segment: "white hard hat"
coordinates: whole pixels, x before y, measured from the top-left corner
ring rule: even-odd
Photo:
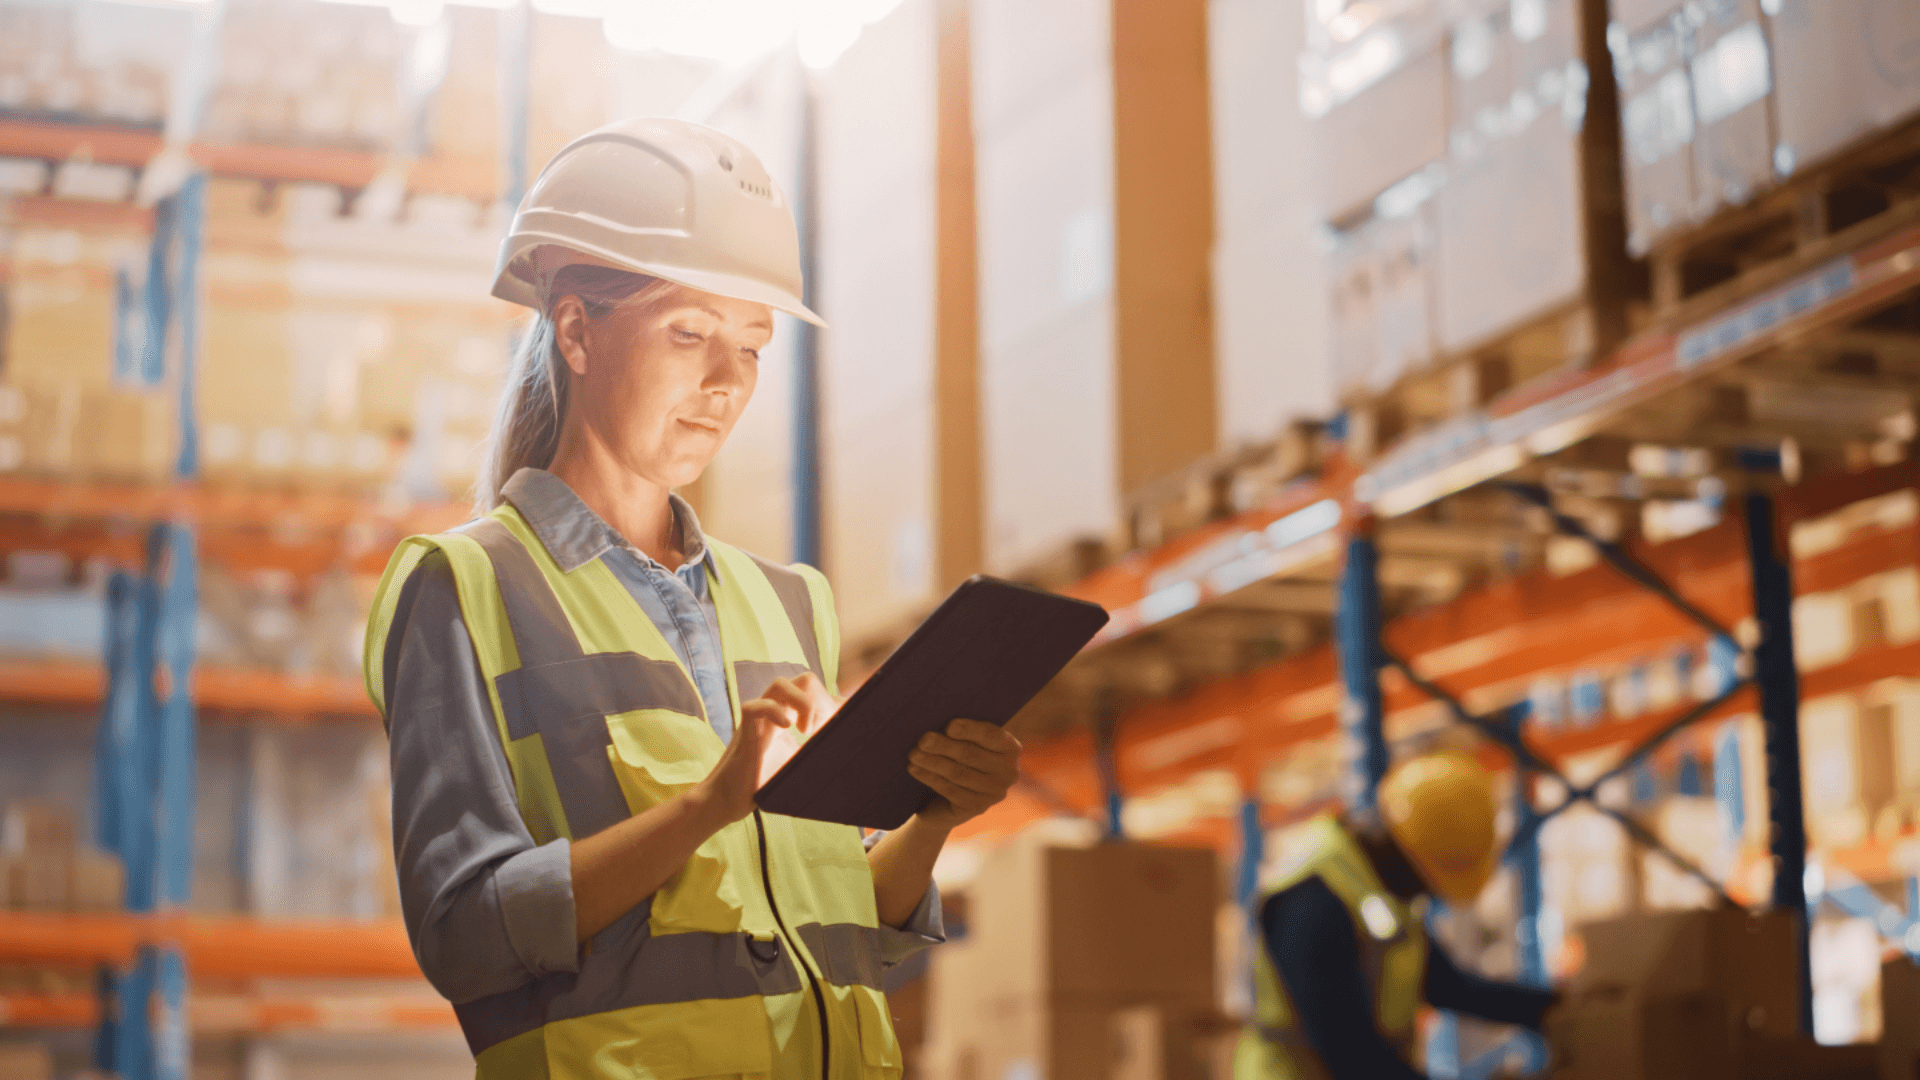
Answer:
[[[554,272],[575,263],[606,265],[659,278],[702,291],[768,305],[823,327],[826,323],[804,305],[797,231],[785,197],[753,152],[737,140],[699,124],[669,118],[637,118],[615,122],[574,140],[551,159],[523,198],[501,248],[493,296],[521,305],[542,309]]]

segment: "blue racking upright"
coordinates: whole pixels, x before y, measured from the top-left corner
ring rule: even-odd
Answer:
[[[193,860],[196,721],[191,689],[198,601],[197,553],[192,525],[178,520],[155,523],[148,531],[146,564],[141,575],[118,571],[109,582],[106,657],[108,688],[96,737],[94,796],[96,842],[120,857],[126,869],[126,909],[136,914],[185,908],[189,900]],[[172,366],[179,395],[177,481],[192,481],[198,467],[193,375],[198,348],[198,267],[204,232],[205,176],[197,173],[157,204],[146,294],[142,379],[157,384]],[[128,1080],[184,1080],[190,1071],[191,1041],[186,1012],[187,971],[182,953],[175,946],[142,945],[129,972],[100,971],[101,1025],[94,1047],[95,1067]]]

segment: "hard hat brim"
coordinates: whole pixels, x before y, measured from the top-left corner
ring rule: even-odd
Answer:
[[[540,247],[554,246],[579,257],[570,261],[612,267],[665,280],[694,290],[769,306],[823,329],[829,325],[791,292],[750,277],[625,258],[598,245],[584,243],[578,238],[519,231],[503,242],[499,268],[491,293],[494,297],[539,311],[544,309],[547,298],[527,275],[529,256]]]

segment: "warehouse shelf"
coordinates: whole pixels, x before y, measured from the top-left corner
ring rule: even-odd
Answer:
[[[368,497],[320,492],[286,493],[227,489],[201,484],[150,485],[0,478],[0,515],[31,515],[66,520],[183,520],[204,528],[270,528],[279,527],[342,528],[366,522],[387,523],[412,531],[437,531],[467,520],[471,508],[465,503],[390,504]]]
[[[186,155],[196,164],[212,173],[273,182],[305,182],[330,184],[357,191],[371,184],[391,162],[384,156],[363,150],[333,147],[201,140],[189,144]],[[165,145],[161,133],[154,127],[0,117],[0,156],[37,159],[55,163],[75,159],[136,169],[144,168]],[[409,188],[439,194],[459,195],[481,203],[496,197],[495,162],[475,156],[430,155],[407,164]]]
[[[192,694],[196,705],[202,711],[266,716],[278,721],[327,716],[378,718],[360,680],[337,676],[294,676],[274,671],[200,667],[194,669]],[[0,660],[0,702],[54,706],[99,706],[105,697],[105,674],[101,665],[93,662]]]
[[[450,1032],[459,1030],[455,1014],[447,1002],[428,997],[396,998],[349,996],[274,996],[195,993],[188,1001],[188,1025],[198,1035],[294,1033],[356,1034],[403,1032]],[[0,993],[0,1028],[92,1028],[99,1020],[99,1001],[94,995],[82,993]]]
[[[1625,344],[1605,363],[1514,388],[1487,407],[1403,440],[1357,475],[1338,454],[1321,478],[1298,486],[1280,505],[1215,522],[1133,554],[1058,591],[1106,605],[1115,617],[1096,643],[1106,643],[1175,617],[1233,590],[1232,583],[1278,576],[1333,557],[1321,520],[1301,521],[1296,530],[1273,530],[1277,521],[1330,500],[1354,513],[1399,516],[1508,473],[1594,434],[1624,412],[1714,370],[1860,315],[1920,285],[1920,225],[1886,232],[1886,223],[1867,222],[1881,232],[1843,233],[1828,250],[1798,258],[1801,273],[1781,283],[1775,270],[1756,280],[1733,282],[1726,307],[1681,327],[1647,333]],[[1846,480],[1837,491],[1794,492],[1798,516],[1817,514],[1819,501],[1845,500]]]
[[[420,979],[404,926],[397,920],[347,921],[274,920],[232,916],[40,913],[0,911],[0,964],[72,967],[129,963],[142,945],[167,945],[179,948],[196,978],[279,978]]]
[[[59,550],[79,562],[99,555],[123,566],[143,562],[145,535],[130,525],[165,520],[184,521],[197,525],[202,558],[234,570],[287,569],[303,576],[340,565],[361,573],[379,573],[399,537],[442,531],[471,518],[470,505],[451,502],[396,504],[369,497],[324,492],[286,493],[229,489],[199,484],[150,485],[0,477],[0,550]]]

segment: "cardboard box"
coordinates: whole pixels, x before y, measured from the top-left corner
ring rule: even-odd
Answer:
[[[1211,313],[1212,155],[1208,139],[1205,4],[1196,0],[1144,5],[1087,0],[1045,6],[982,0],[970,10],[977,173],[981,422],[987,568],[1015,574],[1085,539],[1105,539],[1119,525],[1121,499],[1217,450]]]
[[[1487,40],[1484,62],[1457,47],[1449,91],[1465,100],[1488,103],[1475,113],[1452,115],[1445,180],[1434,197],[1436,343],[1443,353],[1469,352],[1519,325],[1591,296],[1599,297],[1589,341],[1549,349],[1552,361],[1584,362],[1588,355],[1607,348],[1623,331],[1617,296],[1624,281],[1617,154],[1611,80],[1606,75],[1606,44],[1584,0],[1541,0],[1512,6],[1492,22],[1462,22],[1463,33]],[[1508,377],[1518,380],[1536,372],[1513,370]]]
[[[1464,352],[1525,321],[1583,297],[1589,278],[1582,215],[1581,138],[1568,129],[1563,110],[1557,107],[1539,113],[1519,129],[1481,141],[1459,143],[1449,161],[1447,181],[1435,199],[1438,241],[1435,277],[1438,340],[1443,351]]]
[[[9,1041],[0,1044],[0,1078],[7,1080],[53,1080],[53,1061],[51,1050],[44,1044],[27,1042]]]
[[[1172,998],[1211,1003],[1215,992],[1215,922],[1221,884],[1213,851],[1117,843],[1079,849],[1016,842],[991,856],[976,879],[969,947],[979,951],[976,997],[1065,998],[1119,1002]]]
[[[1689,62],[1697,129],[1694,145],[1694,182],[1693,219],[1704,220],[1724,207],[1740,206],[1773,178],[1772,89],[1770,50],[1758,0],[1716,0],[1689,8],[1703,13]]]
[[[1404,376],[1425,369],[1434,358],[1433,282],[1436,241],[1431,204],[1424,204],[1402,217],[1377,219],[1372,225],[1374,262],[1374,317],[1378,350],[1375,367],[1368,382],[1376,389],[1386,389]]]
[[[72,856],[69,906],[74,910],[85,912],[108,912],[121,910],[125,904],[126,881],[124,866],[116,855],[90,848],[81,848]]]
[[[1378,195],[1395,183],[1447,155],[1448,52],[1435,42],[1415,43],[1419,51],[1411,53],[1404,62],[1317,119],[1310,130],[1318,183],[1317,207],[1323,220],[1348,221],[1364,213]],[[1415,35],[1401,26],[1391,24],[1378,28],[1345,50],[1345,57],[1332,59],[1330,66],[1354,65],[1368,48],[1383,51],[1409,49],[1404,39]]]
[[[1724,910],[1659,913],[1593,923],[1583,929],[1586,963],[1567,991],[1566,1003],[1551,1014],[1549,1035],[1556,1054],[1556,1076],[1564,1080],[1690,1077],[1735,1079],[1752,1057],[1746,1039],[1789,1041],[1797,1037],[1795,919],[1788,915]]]
[[[1336,234],[1333,247],[1327,258],[1328,301],[1330,328],[1330,354],[1335,393],[1343,398],[1374,389],[1373,375],[1379,351],[1378,324],[1376,317],[1377,264],[1373,246],[1373,232],[1368,223]]]
[[[1920,8],[1906,0],[1781,0],[1769,6],[1778,130],[1777,169],[1786,175],[1822,161],[1871,132],[1897,123],[1920,110]]]
[[[1336,236],[1334,253],[1329,257],[1330,315],[1333,327],[1333,358],[1336,392],[1346,399],[1383,393],[1405,376],[1427,368],[1435,352],[1433,311],[1435,243],[1432,205],[1425,202],[1393,218],[1373,218]]]
[[[50,800],[30,798],[12,798],[0,804],[0,853],[69,852],[76,844],[75,825],[72,813],[64,806]]]
[[[1865,706],[1858,696],[1842,694],[1814,699],[1803,704],[1801,716],[1803,776],[1810,840],[1822,848],[1849,848],[1863,843],[1870,837],[1876,816],[1895,799],[1895,713],[1891,707]]]
[[[1920,1075],[1920,966],[1904,955],[1883,962],[1880,974],[1880,989],[1882,1032],[1879,1044],[1880,1074],[1885,1080],[1907,1080]]]
[[[1211,1073],[1212,1035],[1220,1023],[1206,1007],[1168,1003],[1121,1007],[1068,1000],[1004,998],[981,1004],[966,1026],[942,1037],[928,1072],[954,1079],[1023,1077],[1035,1080],[1207,1080]]]
[[[1636,255],[1645,255],[1662,238],[1687,224],[1694,201],[1693,152],[1695,125],[1685,51],[1687,29],[1677,5],[1670,4],[1644,24],[1628,21],[1616,37],[1612,57],[1622,109],[1622,145],[1629,250]],[[1630,9],[1635,16],[1646,17],[1646,3],[1632,4],[1616,0],[1613,6],[1617,20]]]
[[[70,906],[72,894],[72,860],[70,852],[62,850],[35,850],[0,857],[0,868],[7,876],[6,892],[9,907],[22,910],[49,911],[65,910]]]

